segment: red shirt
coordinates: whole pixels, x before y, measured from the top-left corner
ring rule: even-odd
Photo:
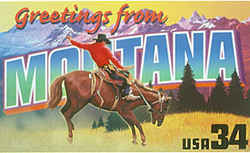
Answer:
[[[118,68],[123,69],[123,67],[119,62],[112,54],[109,48],[106,47],[104,42],[98,42],[91,44],[83,44],[73,40],[71,40],[72,45],[77,46],[77,47],[82,48],[89,51],[91,56],[95,62],[99,67],[101,67],[107,64],[109,64],[109,60]]]

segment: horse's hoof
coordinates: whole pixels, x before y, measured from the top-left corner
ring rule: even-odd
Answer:
[[[146,146],[146,142],[142,142],[142,146]]]
[[[68,137],[67,140],[69,144],[72,144],[73,142],[73,138],[72,137]]]

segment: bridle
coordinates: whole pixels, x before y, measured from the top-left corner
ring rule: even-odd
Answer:
[[[165,99],[168,98],[166,99],[171,99],[171,97],[166,97],[163,95],[162,97],[159,91],[157,91],[158,95],[158,100],[155,101],[150,104],[141,92],[139,88],[138,88],[136,84],[135,85],[135,86],[138,91],[144,102],[147,106],[149,111],[153,111],[158,112],[158,111],[153,109],[152,106],[158,103],[160,103],[160,112],[158,113],[162,113],[163,111],[163,104]]]
[[[163,104],[166,97],[163,95],[162,97],[159,91],[158,92],[158,100],[157,100],[153,102],[152,101],[152,105],[154,105],[158,103],[160,103],[160,113],[164,112],[163,111]]]

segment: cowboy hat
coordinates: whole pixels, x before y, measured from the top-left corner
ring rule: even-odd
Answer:
[[[103,40],[106,44],[110,44],[111,42],[106,36],[105,34],[98,34],[97,40],[96,38],[92,40],[96,40],[96,42],[103,42]]]

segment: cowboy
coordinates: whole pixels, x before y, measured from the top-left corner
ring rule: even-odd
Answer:
[[[122,80],[123,82],[122,91],[122,95],[123,99],[125,99],[131,101],[135,100],[139,98],[138,96],[134,96],[130,87],[131,81],[130,83],[131,76],[128,72],[129,69],[133,68],[133,66],[123,67],[119,62],[112,54],[110,50],[106,45],[111,43],[109,39],[107,38],[105,34],[98,34],[98,35],[97,39],[92,39],[96,41],[95,42],[90,44],[86,44],[80,43],[74,40],[69,36],[66,37],[71,43],[73,45],[83,49],[88,50],[92,58],[95,62],[99,68],[103,69],[108,72],[111,78],[117,80]],[[128,79],[119,75],[116,74],[118,73],[122,73],[126,72],[129,79]]]

